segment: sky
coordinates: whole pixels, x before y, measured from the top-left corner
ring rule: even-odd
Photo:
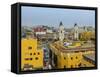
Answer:
[[[21,9],[21,20],[22,26],[28,26],[43,25],[47,25],[53,27],[58,27],[61,20],[63,24],[65,27],[73,27],[76,22],[79,26],[93,26],[94,28],[95,24],[95,11],[93,10],[87,10],[71,9],[66,9],[54,8],[50,8],[36,7],[22,6]]]

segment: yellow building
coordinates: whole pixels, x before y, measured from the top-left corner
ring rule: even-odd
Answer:
[[[76,68],[80,67],[82,59],[82,53],[62,53],[61,60],[61,62],[60,67],[63,68]]]
[[[77,53],[64,51],[61,49],[62,48],[58,46],[58,47],[59,48],[54,48],[57,47],[57,44],[56,46],[52,45],[50,45],[51,48],[54,61],[54,67],[59,68],[57,69],[62,68],[73,68],[80,67],[80,66],[82,59],[82,53],[80,52]],[[56,61],[55,59],[56,57]]]
[[[22,38],[21,43],[21,68],[22,70],[26,70],[29,69],[27,70],[39,69],[43,68],[43,49],[42,48],[38,48],[37,41],[37,39],[29,38],[28,39]]]
[[[95,32],[88,31],[80,33],[80,40],[85,40],[85,41],[93,39],[95,39]]]
[[[86,52],[88,54],[92,53],[94,53],[90,51],[89,53],[88,49],[84,49],[84,50],[80,48],[79,49],[81,50],[79,50],[76,48],[65,48],[60,45],[58,44],[60,43],[53,43],[55,44],[50,44],[50,46],[52,53],[52,60],[55,60],[53,62],[53,66],[57,68],[57,69],[62,68],[77,68],[85,66],[82,64],[84,64],[83,61],[83,54],[84,56]],[[87,63],[85,65],[89,66],[89,65],[93,66],[94,65],[88,62],[84,62]]]

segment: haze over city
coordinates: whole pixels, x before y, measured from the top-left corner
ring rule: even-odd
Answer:
[[[22,24],[22,26],[29,26],[42,25],[46,25],[51,26],[58,27],[60,21],[62,21],[65,27],[73,27],[74,23],[76,23],[80,26],[91,26],[95,27],[95,11],[90,10],[86,10],[70,9],[66,9],[50,8],[34,7],[26,7],[24,6],[20,9],[22,9],[21,14],[21,16],[22,20],[21,18]]]

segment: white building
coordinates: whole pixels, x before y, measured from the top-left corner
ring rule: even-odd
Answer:
[[[74,39],[77,40],[79,39],[79,28],[76,23],[74,26]]]
[[[59,38],[60,42],[63,42],[64,38],[64,27],[62,23],[63,22],[60,22],[59,29]]]
[[[52,29],[47,29],[46,32],[49,33],[53,33]]]

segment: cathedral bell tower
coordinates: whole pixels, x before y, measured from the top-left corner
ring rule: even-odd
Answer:
[[[64,37],[64,27],[62,23],[63,22],[60,22],[59,27],[59,37],[60,43],[63,43]]]
[[[75,23],[74,26],[74,39],[77,40],[79,39],[79,29],[77,23]]]

